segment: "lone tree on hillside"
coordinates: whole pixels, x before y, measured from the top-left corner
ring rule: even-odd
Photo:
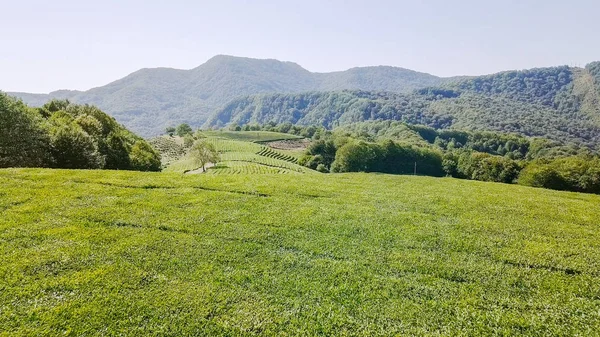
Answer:
[[[188,125],[188,124],[184,123],[177,126],[176,130],[176,134],[181,137],[183,137],[187,134],[190,134],[190,136],[193,132],[192,128]]]
[[[193,159],[194,163],[202,167],[203,172],[205,172],[205,165],[208,163],[212,163],[216,164],[219,160],[219,154],[216,150],[213,144],[209,143],[205,141],[199,141],[194,144],[190,150],[189,155]]]
[[[166,130],[165,130],[168,135],[172,137],[175,133],[176,132],[176,128],[174,127],[167,127]]]

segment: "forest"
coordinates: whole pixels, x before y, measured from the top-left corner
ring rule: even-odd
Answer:
[[[437,129],[447,129],[473,131],[491,131],[517,134],[529,137],[543,137],[556,141],[576,144],[597,149],[600,143],[600,72],[598,63],[592,63],[584,69],[565,67],[544,68],[521,71],[511,71],[490,75],[463,79],[406,93],[351,90],[332,92],[313,92],[297,94],[266,94],[243,97],[231,102],[213,114],[207,123],[206,127],[221,127],[230,125],[274,122],[278,124],[287,122],[300,125],[319,125],[329,129],[360,122],[375,120],[390,120],[427,126]]]
[[[0,92],[0,168],[11,167],[40,167],[82,169],[109,169],[151,171],[160,171],[160,156],[145,140],[129,131],[119,124],[111,117],[94,106],[73,104],[66,100],[52,100],[39,108],[31,108],[19,100]]]

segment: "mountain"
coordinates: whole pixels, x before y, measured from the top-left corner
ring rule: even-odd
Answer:
[[[68,99],[74,102],[94,104],[110,114],[127,127],[144,136],[151,136],[161,133],[166,126],[187,122],[193,126],[199,126],[206,121],[208,115],[228,102],[241,96],[263,93],[296,93],[310,91],[329,91],[345,89],[402,92],[409,92],[415,89],[438,85],[450,80],[406,69],[386,66],[355,68],[346,71],[327,73],[313,73],[294,63],[269,59],[263,60],[220,55],[214,57],[198,67],[190,70],[164,68],[142,69],[107,85],[82,92],[63,90],[45,94],[8,93],[21,98],[28,105],[40,106],[52,98]]]
[[[329,128],[370,120],[396,120],[414,124],[421,124],[440,129],[486,130],[516,133],[527,136],[545,137],[562,142],[571,142],[584,144],[597,149],[600,143],[600,62],[594,62],[583,68],[574,68],[565,66],[517,71],[509,71],[491,75],[460,79],[453,82],[416,90],[411,93],[402,93],[359,91],[314,92],[295,94],[265,94],[242,97],[229,103],[214,113],[206,123],[206,127],[220,127],[230,124],[265,123],[269,122],[282,123],[287,122],[304,125],[318,124]]]

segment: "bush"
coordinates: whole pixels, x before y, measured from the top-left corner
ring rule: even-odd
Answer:
[[[321,164],[319,164],[316,168],[317,171],[323,173],[329,173],[329,171],[326,167],[325,165]]]

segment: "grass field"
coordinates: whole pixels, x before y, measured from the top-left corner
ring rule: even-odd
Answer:
[[[530,336],[596,336],[600,327],[600,196],[561,192],[511,185],[442,178],[365,174],[344,174],[183,176],[179,174],[31,169],[6,169],[0,173],[0,336],[188,336],[192,335],[265,336],[427,336],[525,335]]]

